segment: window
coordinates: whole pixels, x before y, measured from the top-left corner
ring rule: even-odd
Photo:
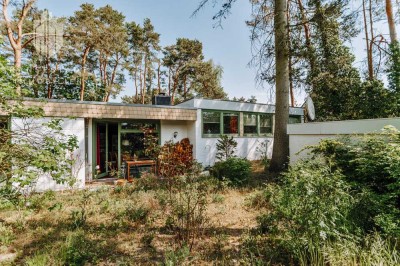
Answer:
[[[238,134],[239,132],[239,114],[237,113],[223,113],[223,134]]]
[[[203,113],[203,134],[220,134],[220,122],[221,124],[220,116],[220,112],[216,112],[206,111],[204,112]]]
[[[121,129],[124,130],[135,130],[142,131],[142,128],[148,128],[154,130],[158,129],[157,128],[157,126],[155,123],[137,122],[124,122],[126,123],[121,123]]]
[[[264,135],[265,134],[271,134],[272,132],[272,115],[268,115],[270,114],[266,115],[260,115],[260,134]]]
[[[243,120],[244,130],[244,134],[247,135],[256,135],[258,134],[257,125],[257,114],[248,114],[244,113],[243,116],[244,122]]]
[[[301,123],[301,116],[295,116],[291,115],[293,116],[289,116],[289,120],[288,123],[290,124]]]

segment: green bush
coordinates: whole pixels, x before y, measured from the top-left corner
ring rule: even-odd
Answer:
[[[352,226],[349,222],[348,216],[352,207],[353,200],[350,194],[350,186],[344,181],[343,176],[339,171],[334,171],[321,160],[315,160],[304,161],[290,168],[288,172],[283,175],[281,185],[268,185],[265,194],[273,211],[260,217],[259,221],[263,230],[280,235],[282,239],[286,239],[291,245],[310,246],[329,240],[331,241],[340,239],[351,231]]]
[[[243,185],[247,181],[250,176],[251,172],[251,162],[244,158],[232,157],[225,160],[227,161],[217,162],[212,169],[212,174],[218,178],[222,180],[224,178],[232,182],[233,185]]]
[[[353,192],[353,196],[357,199],[359,207],[355,208],[353,216],[358,217],[357,222],[362,229],[367,232],[378,230],[387,234],[400,236],[400,134],[398,130],[392,127],[385,127],[381,134],[360,136],[354,139],[324,140],[318,145],[310,149],[316,156],[323,155],[326,162],[330,164],[333,168],[338,169],[344,174],[346,181],[351,185]]]
[[[311,158],[300,161],[281,176],[280,184],[269,184],[262,194],[266,201],[256,200],[269,207],[268,212],[258,218],[261,231],[268,233],[272,248],[282,254],[279,259],[284,259],[283,264],[294,262],[301,265],[397,265],[399,258],[399,247],[397,243],[400,232],[400,133],[392,127],[387,127],[379,134],[361,136],[351,139],[347,138],[323,140],[318,145],[311,147]]]

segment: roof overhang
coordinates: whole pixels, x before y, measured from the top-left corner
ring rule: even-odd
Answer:
[[[71,117],[105,119],[137,119],[160,120],[192,121],[196,121],[197,116],[195,108],[185,108],[173,106],[157,106],[147,105],[127,104],[92,102],[86,102],[63,100],[25,100],[24,105],[28,107],[36,106],[43,108],[45,117]]]

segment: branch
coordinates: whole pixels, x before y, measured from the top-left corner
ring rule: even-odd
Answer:
[[[8,37],[11,45],[14,50],[18,49],[16,41],[13,36],[12,26],[11,25],[11,21],[8,15],[8,8],[10,1],[11,0],[3,0],[2,2],[3,16],[5,21],[7,32]]]
[[[222,19],[226,19],[226,18],[230,13],[232,6],[237,0],[223,0],[226,2],[221,5],[221,9],[211,18],[214,20],[218,20],[218,22],[216,24],[220,26],[221,24]],[[193,17],[198,14],[200,10],[204,8],[207,3],[211,1],[209,0],[201,0],[200,4],[192,14],[191,17]],[[213,6],[214,6],[221,0],[213,0]]]
[[[28,14],[28,13],[31,9],[36,0],[30,0],[26,5],[25,2],[23,4],[21,16],[17,24],[18,34],[18,41],[21,42],[21,40],[23,33],[23,29],[22,31],[23,24]]]

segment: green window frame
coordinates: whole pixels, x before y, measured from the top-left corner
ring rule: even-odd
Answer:
[[[271,114],[259,114],[259,135],[261,136],[272,135],[273,133],[273,115]]]
[[[227,135],[239,135],[240,131],[240,114],[236,112],[222,112],[222,125],[223,131],[222,129],[222,134]]]
[[[224,111],[206,110],[202,110],[202,135],[205,137],[218,137],[223,134],[226,135],[239,136],[240,132],[240,112]]]
[[[259,115],[255,113],[243,113],[243,132],[244,136],[258,136],[259,134]]]
[[[202,127],[203,135],[212,136],[220,135],[221,133],[221,112],[214,111],[210,111],[206,110],[208,111],[202,111]]]

